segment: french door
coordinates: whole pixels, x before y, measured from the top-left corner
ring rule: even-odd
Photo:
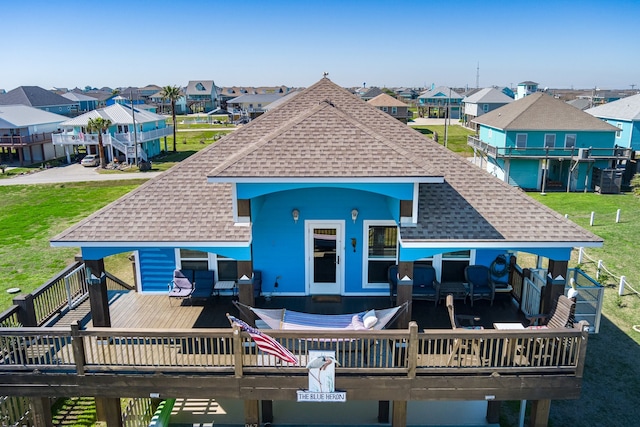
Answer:
[[[308,294],[315,295],[339,295],[343,292],[344,264],[344,221],[305,221],[306,266],[308,289]]]

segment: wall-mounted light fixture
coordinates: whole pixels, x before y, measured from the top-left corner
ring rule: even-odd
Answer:
[[[299,210],[297,209],[293,209],[292,212],[292,217],[294,221],[294,223],[298,223],[297,222],[299,218]]]
[[[351,213],[351,217],[354,223],[355,223],[359,213],[357,209],[352,209]]]

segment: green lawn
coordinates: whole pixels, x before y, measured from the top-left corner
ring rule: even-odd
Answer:
[[[458,125],[449,125],[447,128],[447,147],[452,151],[466,157],[469,157],[473,155],[473,149],[467,145],[467,135],[473,135],[475,132]],[[434,139],[434,133],[437,133],[438,137],[438,141],[441,145],[445,144],[445,125],[409,125],[411,127],[429,138]]]

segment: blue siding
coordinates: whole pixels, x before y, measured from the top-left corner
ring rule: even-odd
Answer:
[[[539,159],[511,159],[509,176],[510,176],[509,182],[516,185],[521,188],[526,189],[540,189],[540,163]]]
[[[305,292],[305,220],[344,220],[345,228],[345,244],[347,248],[345,252],[345,291],[349,293],[362,292],[362,264],[366,243],[362,242],[363,230],[363,220],[397,220],[399,213],[399,203],[393,203],[387,197],[369,192],[335,188],[311,188],[279,192],[261,197],[252,202],[253,232],[253,250],[254,268],[263,272],[263,292],[301,293]],[[301,216],[296,224],[292,219],[291,212],[294,208],[299,210]],[[355,224],[351,219],[351,211],[354,207],[360,211]],[[350,244],[351,238],[357,238],[356,253],[352,250]],[[278,289],[274,289],[274,284],[278,275]],[[393,212],[389,206],[393,205],[397,207]]]
[[[141,283],[141,291],[146,292],[167,292],[169,282],[171,281],[176,264],[175,255],[175,250],[171,248],[145,248],[138,251],[139,266]]]

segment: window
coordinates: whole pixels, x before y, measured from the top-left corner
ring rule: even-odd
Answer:
[[[518,149],[522,149],[526,148],[527,144],[527,134],[516,134],[516,148]]]
[[[397,115],[397,107],[391,107],[391,114],[393,115]]]
[[[365,225],[367,243],[366,284],[384,284],[388,283],[387,276],[387,271],[389,267],[396,264],[397,256],[397,227],[395,223],[390,225],[382,224],[377,224]]]
[[[492,138],[492,129],[488,129],[488,138]]]
[[[554,134],[545,134],[544,139],[544,147],[547,148],[553,148],[555,147],[556,135]]]
[[[484,113],[487,113],[489,110],[489,104],[483,104],[482,109]]]
[[[618,122],[616,126],[620,129],[620,130],[616,131],[616,138],[620,138],[621,136],[621,128],[622,130],[623,124],[619,122]]]
[[[465,282],[464,270],[475,258],[475,251],[467,250],[459,251],[438,254],[432,257],[415,260],[414,265],[432,265],[436,271],[437,278],[441,283],[450,282],[456,282],[460,283]]]
[[[570,149],[571,149],[575,148],[576,144],[576,134],[567,134],[565,137],[565,148]]]
[[[383,112],[388,112],[388,108],[385,106],[383,106],[382,109]]]
[[[187,249],[179,249],[179,267],[182,269],[205,270],[215,270],[215,277],[217,281],[226,280],[237,280],[237,261],[233,259],[207,252]]]

